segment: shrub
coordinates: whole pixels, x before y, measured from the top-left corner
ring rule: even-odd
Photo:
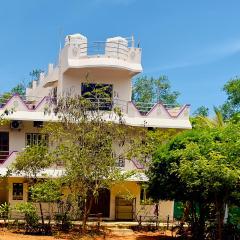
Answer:
[[[5,202],[6,203],[1,204],[0,207],[0,217],[3,218],[3,219],[6,224],[6,220],[9,218],[10,212],[11,209],[9,204]]]
[[[26,222],[27,228],[29,227],[32,228],[37,227],[39,223],[39,216],[38,216],[36,207],[31,203],[27,202],[23,203],[20,203],[15,206],[15,209],[19,212],[23,214]]]

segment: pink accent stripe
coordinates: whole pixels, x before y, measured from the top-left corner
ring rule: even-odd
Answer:
[[[132,104],[141,116],[147,116],[159,105],[163,107],[163,108],[170,118],[178,118],[183,111],[188,107],[190,106],[190,104],[186,104],[181,107],[177,115],[175,116],[171,115],[170,113],[165,107],[162,103],[157,103],[151,108],[149,112],[146,113],[146,115],[141,114],[141,113],[134,103],[134,102],[129,101],[131,102],[129,103],[133,103]]]
[[[127,103],[131,104],[136,109],[140,116],[147,116],[159,105],[163,107],[163,108],[170,118],[178,118],[183,111],[188,107],[190,106],[190,104],[186,104],[181,107],[177,115],[175,116],[171,115],[171,114],[165,107],[162,103],[157,103],[151,108],[149,112],[148,112],[144,115],[142,114],[136,106],[134,102],[130,101]],[[36,105],[34,109],[29,108],[29,107],[23,100],[19,94],[13,94],[9,100],[8,98],[8,100],[4,106],[0,108],[1,109],[2,109],[8,105],[11,100],[15,97],[18,97],[20,101],[21,101],[28,111],[29,111],[33,112],[37,110],[48,97],[47,96],[43,97],[41,101]]]
[[[36,105],[34,109],[29,108],[29,107],[23,100],[19,94],[13,94],[7,101],[5,105],[4,103],[4,106],[0,108],[1,109],[2,109],[7,106],[12,99],[16,97],[18,97],[18,98],[26,108],[26,109],[30,111],[34,111],[37,110],[44,101],[44,100],[48,98],[47,96],[43,97],[40,102]]]
[[[19,152],[17,151],[11,151],[7,158],[1,161],[0,164],[2,164],[6,162],[13,154]]]
[[[144,169],[144,165],[142,164],[137,160],[136,159],[132,159],[133,164],[134,164],[137,169]]]

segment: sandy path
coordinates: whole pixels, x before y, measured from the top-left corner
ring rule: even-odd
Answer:
[[[80,236],[74,235],[65,235],[61,234],[60,236],[40,236],[26,235],[19,233],[15,233],[5,230],[0,230],[0,240],[79,240],[77,239],[86,240],[122,240],[120,239],[129,240],[156,240],[165,239],[167,238],[162,238],[159,233],[134,233],[133,235],[129,236],[114,236],[108,235],[104,237],[86,237],[80,238]]]

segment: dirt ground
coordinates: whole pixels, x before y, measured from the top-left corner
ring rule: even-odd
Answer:
[[[38,236],[26,235],[20,232],[18,233],[7,230],[0,230],[0,240],[81,240],[91,240],[89,239],[98,240],[118,240],[122,239],[127,240],[157,240],[166,239],[170,239],[172,238],[166,236],[166,235],[171,236],[170,233],[164,233],[164,236],[162,232],[134,232],[134,234],[130,236],[116,236],[112,235],[98,236],[90,236],[80,237],[82,236],[75,234],[77,233],[67,234],[61,234],[53,236]]]

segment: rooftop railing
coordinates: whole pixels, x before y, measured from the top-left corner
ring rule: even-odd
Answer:
[[[103,56],[117,58],[125,60],[127,60],[129,56],[129,44],[127,43],[111,41],[104,42],[100,41],[95,41],[97,42],[87,43],[82,43],[77,46],[79,47],[73,47],[73,56],[80,57],[88,57]]]

